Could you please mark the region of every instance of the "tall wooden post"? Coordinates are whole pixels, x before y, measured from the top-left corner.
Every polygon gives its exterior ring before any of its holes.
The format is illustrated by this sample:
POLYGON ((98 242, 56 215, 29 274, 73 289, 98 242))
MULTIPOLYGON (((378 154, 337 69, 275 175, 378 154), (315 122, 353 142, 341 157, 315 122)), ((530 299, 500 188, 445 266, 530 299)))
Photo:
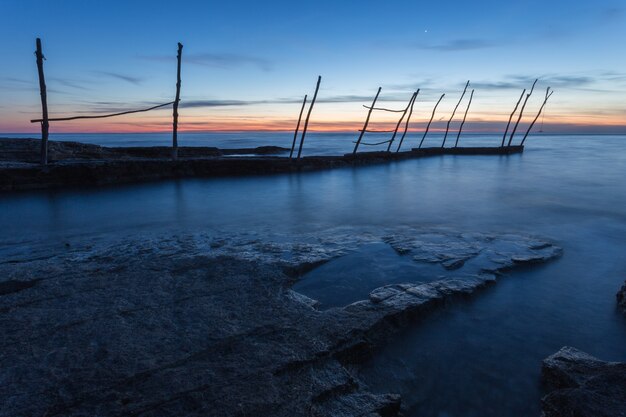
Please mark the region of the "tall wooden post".
POLYGON ((538 81, 538 79, 536 79, 532 85, 530 92, 527 94, 521 109, 517 120, 509 139, 507 146, 511 146, 513 140, 514 134, 515 134, 523 115, 524 110, 526 105, 534 90, 535 86, 538 81))
POLYGON ((418 147, 419 148, 421 148, 424 141, 429 131, 431 125, 434 118, 437 107, 445 96, 445 93, 443 93, 437 102, 433 109, 430 120, 429 121, 426 128, 423 136, 418 147))
POLYGON ((407 133, 411 117, 413 112, 414 104, 418 95, 420 91, 419 88, 413 95, 412 100, 410 104, 410 110, 407 118, 405 124, 404 130, 398 145, 396 152, 399 152, 403 143, 405 137, 407 133))
POLYGON ((376 95, 370 108, 369 109, 367 117, 358 139, 355 145, 353 152, 355 155, 357 151, 363 137, 367 129, 368 124, 371 116, 371 114, 374 108, 379 95, 381 91, 382 87, 379 87, 376 95))
POLYGON ((301 156, 303 145, 308 127, 309 121, 316 99, 319 89, 321 81, 321 76, 318 76, 316 87, 307 115, 300 142, 299 147, 297 158, 299 160, 301 156))
POLYGON ((502 139, 501 147, 504 147, 506 136, 508 132, 512 119, 526 91, 526 89, 524 89, 520 96, 519 100, 516 104, 514 109, 510 116, 502 139))
POLYGON ((178 142, 177 138, 178 118, 178 110, 180 98, 181 78, 181 62, 183 45, 179 41, 178 45, 177 62, 177 74, 176 91, 175 100, 173 104, 173 138, 172 159, 177 161, 178 155, 178 142))
POLYGON ((461 133, 467 117, 468 112, 472 102, 474 92, 474 88, 471 92, 470 98, 465 112, 464 117, 460 126, 459 130, 454 147, 457 147, 461 133))
POLYGON ((47 95, 46 88, 43 65, 43 60, 45 59, 42 52, 42 47, 40 38, 36 38, 36 57, 38 72, 42 109, 41 134, 42 138, 41 145, 41 164, 46 165, 48 161, 48 146, 49 124, 48 118, 47 95))
POLYGON ((292 145, 289 157, 291 159, 293 155, 298 134, 302 116, 306 103, 307 99, 307 95, 305 95, 304 98, 300 112, 296 128, 294 134, 292 145))
POLYGON ((547 87, 547 88, 544 101, 539 110, 536 116, 526 132, 519 146, 523 146, 524 142, 541 114, 548 100, 553 93, 553 90, 551 93, 550 88, 551 87, 547 87))
POLYGON ((446 130, 443 141, 441 147, 445 147, 445 145, 450 125, 459 106, 464 96, 469 85, 470 81, 468 80, 466 84, 462 94, 457 104, 454 109, 452 114, 447 124, 446 130))
POLYGON ((401 118, 398 121, 392 136, 388 144, 387 151, 388 152, 389 152, 397 134, 399 128, 410 107, 414 97, 415 93, 413 93, 405 109, 402 114, 401 118))

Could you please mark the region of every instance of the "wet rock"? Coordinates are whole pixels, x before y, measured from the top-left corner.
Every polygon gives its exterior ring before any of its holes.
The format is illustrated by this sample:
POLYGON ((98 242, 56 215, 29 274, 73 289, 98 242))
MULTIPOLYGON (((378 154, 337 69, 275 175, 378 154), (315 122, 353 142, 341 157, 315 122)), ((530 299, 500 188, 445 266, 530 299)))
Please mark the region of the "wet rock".
POLYGON ((618 306, 626 315, 626 281, 624 284, 618 292, 616 296, 618 305, 618 306))
MULTIPOLYGON (((371 393, 350 370, 403 326, 426 317, 428 312, 457 297, 467 295, 495 280, 495 275, 478 272, 492 265, 491 254, 505 260, 493 268, 514 267, 511 257, 540 253, 545 261, 559 252, 552 244, 538 250, 529 248, 530 240, 522 236, 460 237, 454 234, 405 228, 390 230, 335 229, 310 235, 239 234, 162 236, 145 235, 111 242, 76 242, 60 251, 42 247, 14 250, 10 262, 0 263, 0 282, 8 289, 28 277, 46 277, 31 287, 3 294, 0 312, 0 415, 118 416, 123 415, 174 416, 283 416, 310 415, 319 416, 396 415, 400 408, 399 396, 371 393), (315 300, 290 289, 295 279, 284 272, 290 267, 301 271, 314 263, 326 261, 380 239, 387 234, 403 240, 412 252, 419 242, 463 241, 459 246, 471 245, 477 254, 453 275, 429 282, 398 283, 373 290, 368 298, 342 307, 319 311, 315 300)), ((441 247, 434 244, 429 249, 434 257, 441 247)))
POLYGON ((542 379, 548 393, 542 400, 543 417, 621 417, 626 416, 626 363, 605 362, 576 349, 571 347, 564 347, 559 351, 544 360, 542 368, 542 379))
POLYGON ((24 290, 32 287, 36 285, 40 280, 8 280, 0 282, 0 295, 4 295, 24 290))

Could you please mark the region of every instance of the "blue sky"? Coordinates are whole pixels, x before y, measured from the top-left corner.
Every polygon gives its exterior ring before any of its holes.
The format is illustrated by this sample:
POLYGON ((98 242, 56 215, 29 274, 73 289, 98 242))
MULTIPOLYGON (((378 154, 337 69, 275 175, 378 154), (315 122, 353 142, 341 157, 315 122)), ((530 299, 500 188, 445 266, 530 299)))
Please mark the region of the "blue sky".
MULTIPOLYGON (((546 86, 556 90, 547 108, 546 120, 553 130, 626 131, 626 78, 626 4, 622 1, 453 1, 428 3, 416 1, 305 2, 279 1, 257 2, 169 1, 56 1, 0 0, 0 132, 36 131, 28 121, 40 112, 34 51, 35 37, 42 37, 51 114, 58 115, 107 112, 171 101, 174 94, 176 42, 184 43, 181 124, 182 130, 241 129, 255 128, 286 129, 293 125, 303 94, 312 94, 317 74, 324 77, 312 124, 313 129, 352 129, 364 119, 362 104, 370 102, 378 86, 384 87, 380 97, 390 107, 403 107, 414 89, 422 88, 416 107, 415 126, 418 130, 440 94, 447 93, 440 109, 442 118, 451 112, 467 79, 476 92, 468 120, 468 129, 498 130, 509 114, 523 88, 529 88, 534 78, 540 78, 536 95, 529 102, 529 118, 539 106, 546 86)), ((170 110, 96 121, 54 124, 53 131, 119 131, 168 130, 170 110)), ((392 123, 391 115, 379 115, 373 123, 392 123)))

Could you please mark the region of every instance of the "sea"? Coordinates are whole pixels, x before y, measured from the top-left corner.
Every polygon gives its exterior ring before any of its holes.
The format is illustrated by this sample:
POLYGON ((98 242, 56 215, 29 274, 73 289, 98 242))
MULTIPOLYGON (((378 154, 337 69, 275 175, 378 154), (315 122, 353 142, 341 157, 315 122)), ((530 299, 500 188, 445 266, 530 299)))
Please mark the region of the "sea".
MULTIPOLYGON (((396 335, 365 364, 359 374, 372 391, 401 393, 408 416, 447 417, 523 417, 540 415, 540 399, 544 392, 540 382, 541 361, 564 346, 572 346, 604 360, 626 361, 626 317, 617 309, 615 294, 626 279, 626 135, 564 135, 536 133, 527 138, 524 153, 504 156, 448 155, 392 162, 387 164, 312 172, 261 176, 169 180, 129 185, 20 192, 0 195, 0 261, 23 255, 34 247, 60 248, 63 242, 80 242, 96 238, 110 240, 150 233, 179 233, 199 231, 222 233, 274 231, 295 234, 353 227, 441 227, 461 232, 516 233, 549 239, 563 248, 563 256, 546 264, 508 272, 497 284, 462 301, 448 305, 396 335)), ((180 146, 252 147, 264 145, 292 147, 292 132, 214 132, 179 134, 180 146)), ((51 140, 69 140, 108 146, 139 146, 170 145, 171 134, 52 134, 51 140)), ((311 133, 306 135, 302 155, 338 155, 352 151, 358 133, 311 133)), ((370 264, 385 261, 385 273, 394 275, 394 257, 359 257, 351 266, 362 281, 378 271, 370 264)), ((459 146, 499 146, 502 135, 463 134, 459 146)), ((417 147, 423 135, 409 131, 401 149, 417 147)), ((439 132, 428 135, 423 146, 441 146, 442 136, 439 132)), ((389 137, 375 134, 364 137, 364 143, 374 143, 389 137)), ((363 145, 361 150, 385 150, 386 145, 363 145)), ((34 137, 7 133, 1 137, 34 137)), ((453 145, 456 138, 453 134, 445 146, 453 145)))

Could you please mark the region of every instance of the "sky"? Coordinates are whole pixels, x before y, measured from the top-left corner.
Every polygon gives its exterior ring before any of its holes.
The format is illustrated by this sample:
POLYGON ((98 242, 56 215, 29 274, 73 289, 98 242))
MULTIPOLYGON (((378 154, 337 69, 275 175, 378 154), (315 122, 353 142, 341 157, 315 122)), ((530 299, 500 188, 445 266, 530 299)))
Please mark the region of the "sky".
MULTIPOLYGON (((412 117, 411 130, 423 130, 440 95, 446 93, 435 117, 435 130, 444 128, 468 79, 474 92, 465 130, 480 132, 502 132, 520 94, 538 77, 537 89, 528 102, 523 122, 532 120, 540 107, 548 86, 555 90, 540 121, 547 133, 626 133, 626 4, 625 0, 423 1, 225 1, 190 1, 0 0, 0 133, 38 132, 40 126, 29 121, 41 116, 34 39, 42 38, 50 116, 95 115, 143 108, 172 101, 175 95, 177 42, 183 43, 180 131, 294 130, 304 95, 312 96, 318 74, 323 78, 309 128, 318 131, 355 131, 361 127, 378 87, 382 87, 378 105, 402 110, 415 90, 420 89, 412 117)), ((52 122, 50 132, 165 132, 172 129, 172 108, 105 119, 52 122)), ((376 111, 372 116, 371 129, 393 128, 400 114, 376 111)), ((454 119, 458 124, 468 104, 469 89, 454 119)))

